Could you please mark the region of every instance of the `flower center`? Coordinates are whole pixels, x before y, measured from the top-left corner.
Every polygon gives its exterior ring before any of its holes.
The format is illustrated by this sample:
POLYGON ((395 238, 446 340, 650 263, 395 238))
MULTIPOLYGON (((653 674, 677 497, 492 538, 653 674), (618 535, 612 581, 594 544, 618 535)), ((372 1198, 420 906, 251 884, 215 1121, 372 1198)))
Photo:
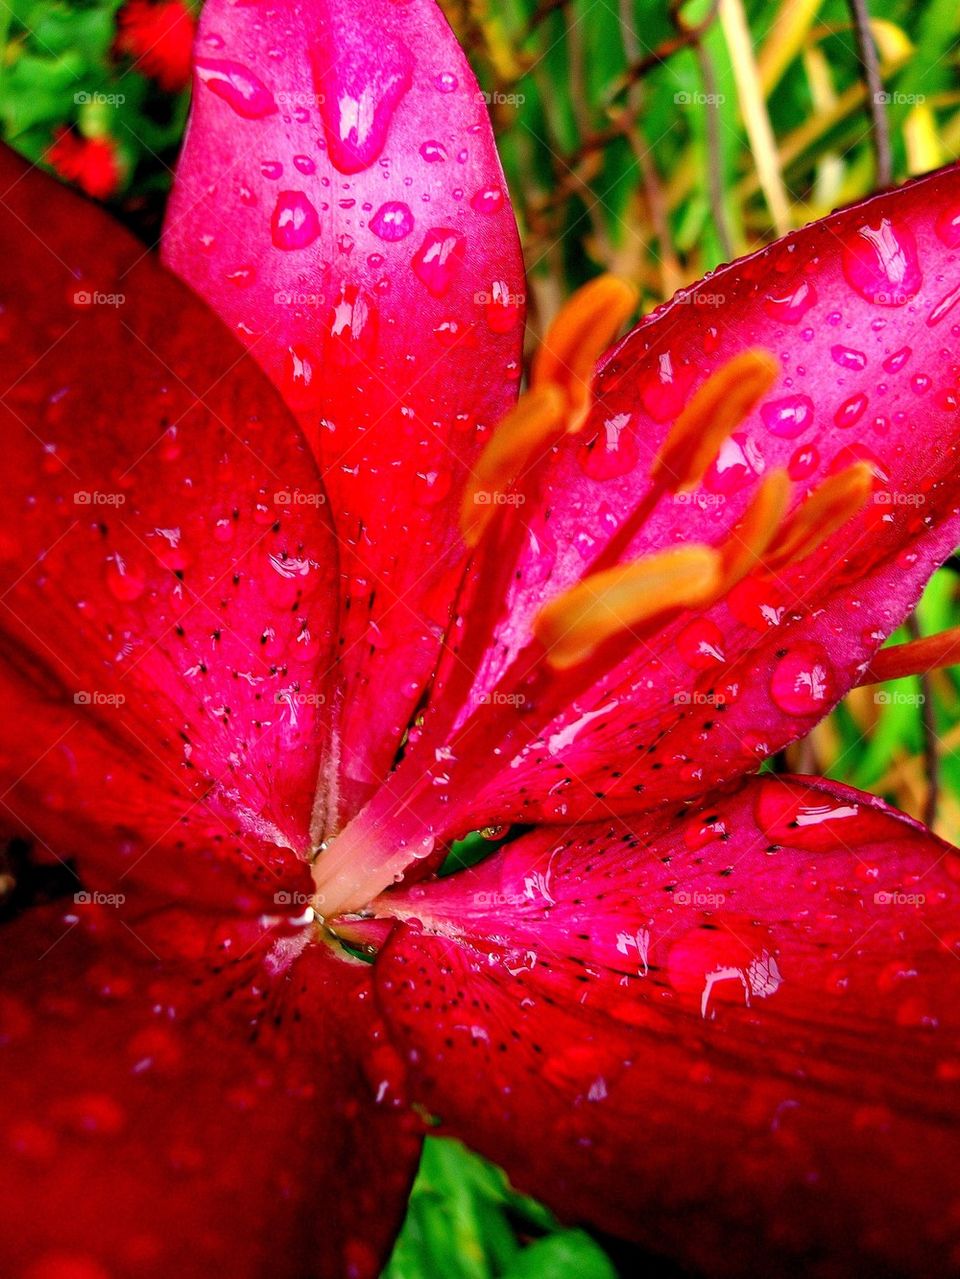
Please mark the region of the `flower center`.
POLYGON ((482 598, 461 600, 459 610, 468 620, 457 640, 456 658, 434 688, 418 738, 367 806, 319 853, 313 868, 316 913, 328 921, 361 913, 414 865, 433 858, 441 839, 464 832, 450 829, 454 811, 463 819, 463 808, 450 802, 451 795, 475 794, 489 760, 513 758, 519 718, 528 742, 625 658, 624 644, 654 643, 658 631, 685 612, 707 610, 748 575, 779 572, 809 555, 862 508, 875 483, 871 466, 860 461, 828 478, 788 513, 792 485, 785 471, 772 470, 758 485, 740 519, 716 546, 690 542, 629 560, 633 541, 663 498, 695 488, 730 435, 774 385, 780 369, 766 350, 743 350, 709 376, 678 415, 652 463, 646 492, 576 583, 545 603, 533 623, 531 636, 485 701, 463 716, 474 678, 502 614, 524 525, 517 512, 521 502, 504 500, 536 484, 538 467, 564 436, 581 430, 591 408, 594 365, 635 305, 634 292, 620 282, 603 276, 576 296, 553 324, 534 362, 530 388, 496 430, 468 481, 460 515, 464 539, 473 556, 470 577, 483 584, 482 598))

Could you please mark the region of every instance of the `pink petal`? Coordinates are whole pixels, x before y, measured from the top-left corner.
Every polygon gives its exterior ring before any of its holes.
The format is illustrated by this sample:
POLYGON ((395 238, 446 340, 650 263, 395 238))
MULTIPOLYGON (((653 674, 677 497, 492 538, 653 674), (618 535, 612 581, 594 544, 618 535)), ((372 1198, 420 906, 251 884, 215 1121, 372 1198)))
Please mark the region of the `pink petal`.
POLYGON ((915 603, 929 574, 960 540, 956 473, 960 418, 960 364, 955 353, 960 314, 949 307, 960 257, 941 227, 944 209, 960 207, 960 169, 952 168, 837 214, 715 274, 648 318, 608 356, 596 384, 596 404, 583 434, 545 456, 525 504, 512 509, 517 557, 498 547, 466 600, 448 664, 454 684, 466 666, 481 669, 468 694, 456 689, 446 713, 456 723, 441 764, 411 755, 407 779, 396 788, 433 834, 510 821, 602 819, 608 808, 628 813, 689 796, 756 767, 761 759, 806 732, 857 680, 865 663, 915 603), (865 458, 876 475, 873 502, 807 558, 770 576, 747 578, 704 614, 684 613, 644 634, 623 633, 620 663, 595 672, 572 691, 552 691, 529 625, 545 601, 577 582, 652 491, 647 474, 668 426, 706 376, 747 347, 767 347, 783 365, 781 381, 728 441, 696 493, 662 497, 623 558, 634 558, 690 540, 720 545, 731 535, 762 475, 782 466, 794 477, 794 504, 829 475, 865 458))
POLYGON ((81 857, 82 870, 149 879, 171 895, 275 892, 280 868, 292 869, 307 850, 318 776, 329 745, 325 729, 336 610, 336 554, 322 484, 299 430, 268 383, 211 314, 105 215, 5 151, 0 160, 5 195, 0 224, 6 267, 0 295, 3 436, 8 478, 0 550, 0 646, 4 659, 0 761, 5 816, 34 838, 81 857), (233 887, 207 873, 220 863, 233 887))
POLYGON ((441 11, 429 0, 400 8, 386 0, 285 4, 264 24, 260 9, 215 0, 205 7, 197 49, 194 111, 164 233, 164 257, 246 342, 297 414, 322 464, 341 542, 344 709, 342 736, 343 811, 348 815, 389 767, 435 659, 460 574, 462 547, 456 525, 463 479, 486 434, 514 399, 522 328, 523 274, 516 232, 482 97, 441 11))
POLYGON ((382 899, 411 922, 396 933, 377 964, 381 1005, 414 1076, 414 1094, 452 1131, 504 1165, 519 1187, 536 1191, 565 1216, 636 1238, 653 1251, 708 1274, 948 1273, 960 1257, 960 1211, 950 1169, 960 1154, 960 913, 957 908, 958 855, 920 826, 875 799, 825 781, 755 779, 692 818, 629 825, 617 819, 563 835, 541 827, 471 871, 382 899))
POLYGON ((420 1144, 389 1085, 360 1067, 361 1054, 387 1068, 369 993, 369 970, 338 962, 327 948, 251 924, 206 924, 168 912, 140 919, 122 907, 103 908, 110 921, 87 923, 96 906, 80 905, 68 914, 49 906, 0 930, 5 988, 0 998, 0 1182, 7 1222, 0 1248, 0 1268, 12 1279, 191 1279, 221 1272, 244 1279, 266 1276, 376 1276, 401 1219, 420 1144))

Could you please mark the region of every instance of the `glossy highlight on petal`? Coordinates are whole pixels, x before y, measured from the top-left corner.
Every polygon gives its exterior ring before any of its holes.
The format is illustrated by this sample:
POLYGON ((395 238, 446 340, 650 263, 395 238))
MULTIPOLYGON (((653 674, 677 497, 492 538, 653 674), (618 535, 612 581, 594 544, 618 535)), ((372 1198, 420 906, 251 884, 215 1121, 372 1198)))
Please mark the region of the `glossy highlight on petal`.
POLYGON ((322 469, 338 536, 341 650, 337 769, 325 782, 331 834, 368 798, 392 764, 436 660, 464 567, 458 512, 474 463, 493 428, 516 399, 525 289, 517 234, 483 101, 461 50, 434 0, 398 6, 387 0, 284 0, 265 18, 258 6, 211 0, 202 11, 192 115, 162 236, 164 259, 247 345, 296 414, 322 469))

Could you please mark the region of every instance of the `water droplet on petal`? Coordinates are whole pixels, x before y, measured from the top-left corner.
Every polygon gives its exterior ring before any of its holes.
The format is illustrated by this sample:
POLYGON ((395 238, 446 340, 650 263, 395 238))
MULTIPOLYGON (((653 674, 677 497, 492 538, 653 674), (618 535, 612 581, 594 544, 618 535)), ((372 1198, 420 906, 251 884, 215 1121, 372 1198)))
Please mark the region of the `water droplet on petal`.
POLYGON ((106 570, 106 580, 108 588, 114 597, 123 602, 133 602, 141 596, 145 588, 145 579, 139 571, 129 565, 117 554, 109 559, 106 570))
POLYGON ((813 424, 814 416, 814 403, 808 395, 796 394, 765 403, 761 408, 761 417, 765 425, 773 434, 783 438, 794 438, 813 424))
POLYGON ((320 231, 319 217, 313 205, 302 191, 280 191, 271 220, 271 238, 276 247, 287 251, 305 248, 316 239, 320 231))
POLYGON ((904 346, 884 359, 882 366, 884 371, 891 374, 898 372, 906 363, 912 353, 911 346, 904 346))
POLYGON ((802 481, 813 475, 818 469, 820 465, 820 456, 819 451, 813 443, 800 446, 793 454, 788 463, 788 475, 795 481, 802 481))
POLYGON ((381 239, 390 242, 400 241, 410 234, 414 227, 414 217, 408 205, 400 201, 388 201, 380 207, 370 220, 370 230, 381 239))
POLYGON ((849 398, 841 404, 834 414, 834 420, 837 426, 843 429, 852 427, 863 415, 868 405, 868 397, 864 394, 860 393, 849 398))
POLYGON ((936 233, 942 242, 951 248, 960 247, 960 203, 953 203, 941 209, 937 216, 935 226, 936 233))
POLYGON ((766 314, 772 319, 789 324, 797 324, 817 301, 817 292, 811 281, 802 280, 791 292, 780 295, 771 294, 766 297, 763 304, 766 314))
POLYGON ((825 711, 833 699, 834 678, 826 652, 819 644, 805 643, 796 646, 780 659, 771 676, 770 691, 773 700, 780 709, 793 716, 819 715, 825 711))
POLYGON ((717 457, 707 471, 703 483, 708 492, 729 496, 739 491, 752 482, 765 471, 765 462, 755 440, 744 432, 736 432, 724 441, 717 457))
POLYGON ((504 205, 504 195, 502 189, 498 186, 487 186, 477 191, 470 200, 471 207, 478 212, 485 214, 494 214, 500 211, 504 205))
POLYGON ((447 293, 465 256, 465 239, 459 234, 450 228, 433 228, 428 231, 420 248, 414 256, 412 262, 413 271, 434 297, 442 297, 447 293))
POLYGON ((861 371, 866 367, 867 358, 864 352, 839 344, 830 348, 833 361, 842 367, 856 371, 861 371))
POLYGON ((199 58, 194 61, 197 78, 223 100, 241 117, 247 119, 259 119, 277 111, 277 105, 271 92, 255 74, 238 62, 230 60, 210 60, 199 58))
POLYGON ((350 32, 337 30, 345 20, 341 18, 333 20, 331 36, 309 51, 324 132, 331 161, 341 173, 358 173, 369 167, 383 150, 396 107, 410 88, 414 59, 409 49, 401 42, 382 33, 375 47, 361 45, 350 32))
POLYGON ((676 641, 679 654, 686 663, 696 669, 709 669, 724 661, 724 646, 722 633, 716 624, 708 618, 698 618, 687 625, 679 634, 676 641))
POLYGON ((602 481, 625 475, 632 471, 638 460, 638 448, 630 414, 622 413, 607 418, 600 428, 581 444, 577 452, 578 463, 586 475, 593 479, 602 481))
POLYGON ((863 225, 844 245, 842 259, 843 273, 853 288, 868 301, 885 306, 902 306, 918 292, 923 281, 914 236, 908 228, 896 225, 883 216, 875 226, 863 225))
POLYGON ((419 153, 424 160, 429 163, 438 163, 447 160, 447 153, 444 147, 440 142, 433 140, 429 140, 422 143, 419 149, 419 153))

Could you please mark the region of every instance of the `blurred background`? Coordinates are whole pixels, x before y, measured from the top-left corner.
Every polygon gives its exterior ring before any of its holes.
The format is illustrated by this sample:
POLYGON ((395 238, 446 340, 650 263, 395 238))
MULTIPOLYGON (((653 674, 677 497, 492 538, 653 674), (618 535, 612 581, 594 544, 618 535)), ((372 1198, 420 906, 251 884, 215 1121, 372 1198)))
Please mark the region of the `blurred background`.
MULTIPOLYGON (((530 334, 535 339, 569 291, 600 270, 616 270, 638 282, 645 311, 709 270, 843 204, 960 157, 960 5, 957 0, 676 0, 440 0, 476 70, 488 102, 519 221, 530 280, 530 334)), ((8 143, 105 203, 147 243, 156 241, 188 108, 190 48, 198 7, 182 0, 0 0, 0 126, 8 143)), ((511 1191, 499 1171, 447 1141, 429 1141, 406 1224, 386 1275, 397 1279, 607 1279, 617 1273, 668 1276, 660 1263, 579 1231, 561 1229, 545 1209, 511 1191)), ((773 768, 819 772, 881 795, 960 842, 960 676, 947 671, 853 692, 811 735, 772 763, 773 768)), ((960 559, 938 572, 900 640, 960 624, 960 559)))

